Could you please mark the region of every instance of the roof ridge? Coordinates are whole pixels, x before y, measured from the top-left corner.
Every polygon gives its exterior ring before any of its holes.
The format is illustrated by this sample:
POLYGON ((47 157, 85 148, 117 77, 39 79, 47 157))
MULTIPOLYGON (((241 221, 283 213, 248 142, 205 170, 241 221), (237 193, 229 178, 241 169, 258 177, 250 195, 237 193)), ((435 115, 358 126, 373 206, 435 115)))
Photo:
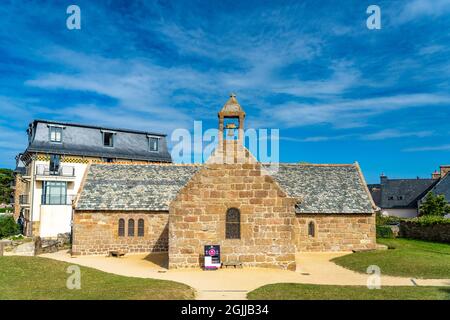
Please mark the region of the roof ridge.
POLYGON ((298 166, 320 166, 337 167, 339 166, 344 167, 355 167, 355 164, 322 164, 304 163, 285 163, 279 162, 281 163, 260 163, 263 165, 270 165, 277 164, 281 165, 298 166))
POLYGON ((198 166, 202 166, 205 165, 200 163, 184 164, 175 163, 159 162, 142 163, 120 162, 93 162, 92 165, 104 165, 109 166, 113 165, 130 166, 150 166, 148 165, 155 166, 190 166, 194 167, 198 166))
POLYGON ((98 125, 92 125, 74 122, 62 121, 53 120, 41 119, 35 119, 30 123, 38 123, 36 122, 51 124, 56 124, 70 126, 81 127, 95 129, 101 129, 115 131, 125 132, 139 134, 144 134, 162 136, 167 136, 167 134, 155 132, 139 130, 135 129, 120 128, 114 127, 110 127, 98 125))

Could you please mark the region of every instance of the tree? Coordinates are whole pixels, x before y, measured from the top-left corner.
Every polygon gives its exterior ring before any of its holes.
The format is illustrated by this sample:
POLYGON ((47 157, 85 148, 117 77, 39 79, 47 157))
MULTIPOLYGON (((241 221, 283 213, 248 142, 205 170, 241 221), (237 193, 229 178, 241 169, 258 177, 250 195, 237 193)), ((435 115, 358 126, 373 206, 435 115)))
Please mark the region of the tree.
POLYGON ((448 213, 450 213, 450 206, 447 202, 444 196, 445 195, 435 195, 434 193, 430 192, 429 192, 426 197, 425 201, 421 203, 419 210, 420 214, 420 215, 424 215, 443 216, 448 213))
POLYGON ((9 204, 12 191, 11 186, 11 182, 13 181, 14 177, 13 175, 13 171, 9 169, 2 169, 4 168, 0 169, 0 203, 4 203, 9 204))

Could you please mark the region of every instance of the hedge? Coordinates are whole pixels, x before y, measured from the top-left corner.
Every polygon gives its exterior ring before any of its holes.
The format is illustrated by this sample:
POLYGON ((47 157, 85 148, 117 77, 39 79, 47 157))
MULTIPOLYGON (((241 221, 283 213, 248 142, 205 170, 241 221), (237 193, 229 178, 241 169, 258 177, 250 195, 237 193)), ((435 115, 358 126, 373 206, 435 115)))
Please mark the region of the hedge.
POLYGON ((376 226, 376 232, 377 238, 394 238, 394 235, 392 229, 388 226, 376 226))

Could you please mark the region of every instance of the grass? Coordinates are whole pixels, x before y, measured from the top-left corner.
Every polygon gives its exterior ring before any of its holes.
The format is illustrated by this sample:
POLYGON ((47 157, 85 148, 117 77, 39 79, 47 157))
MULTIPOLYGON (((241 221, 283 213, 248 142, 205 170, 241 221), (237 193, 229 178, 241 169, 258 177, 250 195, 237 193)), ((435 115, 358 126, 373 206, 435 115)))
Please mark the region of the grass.
POLYGON ((272 284, 263 286, 247 294, 249 300, 450 300, 450 287, 436 287, 392 286, 382 286, 381 289, 373 289, 371 290, 364 286, 347 286, 325 285, 295 284, 291 283, 281 283, 277 284, 272 284))
POLYGON ((387 275, 409 277, 428 279, 450 279, 450 245, 448 244, 406 239, 378 239, 378 243, 386 245, 391 249, 355 253, 333 259, 332 261, 341 266, 358 272, 365 273, 369 265, 376 265, 380 267, 382 275, 387 275))
POLYGON ((62 300, 77 299, 81 300, 98 299, 106 300, 129 299, 149 299, 153 300, 170 299, 194 299, 194 290, 186 285, 171 281, 126 277, 112 274, 85 267, 80 266, 81 274, 81 289, 67 289, 66 283, 71 274, 67 272, 67 267, 73 264, 38 257, 0 256, 0 299, 47 300, 62 300))

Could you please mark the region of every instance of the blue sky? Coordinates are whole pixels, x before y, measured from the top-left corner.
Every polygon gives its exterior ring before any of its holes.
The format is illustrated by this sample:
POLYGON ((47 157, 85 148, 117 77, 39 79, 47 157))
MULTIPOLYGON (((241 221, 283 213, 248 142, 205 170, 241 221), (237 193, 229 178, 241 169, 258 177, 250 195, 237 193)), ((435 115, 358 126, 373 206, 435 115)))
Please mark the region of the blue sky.
POLYGON ((378 182, 381 171, 390 177, 427 177, 441 164, 450 164, 450 0, 368 1, 116 1, 5 1, 0 6, 0 167, 14 167, 14 155, 25 149, 27 143, 25 129, 32 119, 41 118, 165 132, 169 134, 176 128, 193 129, 193 120, 204 120, 203 128, 216 128, 217 112, 227 99, 230 92, 235 92, 247 115, 247 127, 280 129, 280 158, 282 162, 345 163, 359 162, 368 182, 378 182), (71 4, 80 5, 82 30, 67 30, 66 25, 66 7, 71 4), (366 9, 371 3, 381 7, 382 30, 368 30, 366 9))

